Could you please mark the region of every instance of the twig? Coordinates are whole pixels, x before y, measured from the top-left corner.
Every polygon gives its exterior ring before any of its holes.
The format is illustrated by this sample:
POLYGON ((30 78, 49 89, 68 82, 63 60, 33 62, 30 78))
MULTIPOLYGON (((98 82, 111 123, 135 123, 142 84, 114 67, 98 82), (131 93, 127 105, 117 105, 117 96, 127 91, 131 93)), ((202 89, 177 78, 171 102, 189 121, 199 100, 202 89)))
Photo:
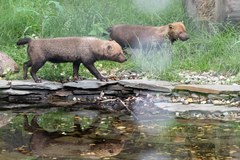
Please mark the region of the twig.
POLYGON ((138 121, 138 118, 134 112, 130 110, 128 106, 119 98, 116 99, 119 100, 120 103, 132 114, 136 121, 137 119, 138 121))

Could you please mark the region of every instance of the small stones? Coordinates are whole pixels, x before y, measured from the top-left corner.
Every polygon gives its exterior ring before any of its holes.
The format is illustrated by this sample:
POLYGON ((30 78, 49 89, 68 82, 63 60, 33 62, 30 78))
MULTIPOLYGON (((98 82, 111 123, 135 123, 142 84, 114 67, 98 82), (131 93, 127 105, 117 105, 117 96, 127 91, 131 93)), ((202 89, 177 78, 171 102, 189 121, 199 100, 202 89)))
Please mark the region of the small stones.
POLYGON ((223 101, 219 100, 214 100, 211 102, 215 105, 223 105, 225 103, 223 101))
POLYGON ((182 100, 182 104, 189 105, 187 104, 191 103, 186 100, 182 100))
POLYGON ((240 99, 235 96, 231 96, 226 94, 214 95, 216 94, 210 94, 203 96, 205 95, 198 95, 195 93, 188 93, 189 96, 185 96, 188 95, 184 92, 183 91, 184 95, 179 94, 179 92, 177 93, 173 93, 171 98, 171 102, 174 103, 180 103, 186 105, 193 103, 200 104, 210 104, 219 105, 236 106, 240 106, 240 99))
POLYGON ((207 104, 207 101, 201 101, 200 104, 207 104))
POLYGON ((179 73, 179 76, 182 78, 181 83, 188 84, 231 84, 235 77, 235 76, 219 74, 219 73, 212 71, 204 72, 200 73, 189 71, 184 71, 179 73))
POLYGON ((77 101, 77 98, 75 97, 73 97, 73 101, 77 101))

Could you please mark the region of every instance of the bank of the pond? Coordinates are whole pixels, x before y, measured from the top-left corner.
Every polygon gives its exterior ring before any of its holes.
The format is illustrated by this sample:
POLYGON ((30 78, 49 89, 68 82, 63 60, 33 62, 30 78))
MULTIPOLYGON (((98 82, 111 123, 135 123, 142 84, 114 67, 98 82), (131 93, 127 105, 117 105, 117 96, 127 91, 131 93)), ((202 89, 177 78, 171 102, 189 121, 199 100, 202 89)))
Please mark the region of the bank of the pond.
POLYGON ((86 80, 74 82, 61 83, 55 82, 45 81, 42 83, 35 83, 30 80, 23 81, 17 80, 8 81, 6 80, 0 80, 0 94, 1 108, 4 108, 4 103, 9 104, 46 104, 66 106, 81 103, 91 103, 106 99, 119 97, 124 99, 132 96, 136 97, 141 96, 153 96, 161 101, 167 102, 180 103, 187 105, 192 103, 199 104, 208 104, 232 106, 240 107, 240 85, 186 85, 164 81, 150 80, 126 80, 103 82, 95 80, 86 80))

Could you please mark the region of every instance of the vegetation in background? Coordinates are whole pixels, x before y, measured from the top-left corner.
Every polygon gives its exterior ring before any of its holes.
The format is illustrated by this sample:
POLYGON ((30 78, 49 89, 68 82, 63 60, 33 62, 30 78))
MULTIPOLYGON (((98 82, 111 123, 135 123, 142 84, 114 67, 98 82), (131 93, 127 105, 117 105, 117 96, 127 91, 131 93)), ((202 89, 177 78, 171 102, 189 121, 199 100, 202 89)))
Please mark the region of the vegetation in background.
MULTIPOLYGON (((143 55, 140 57, 130 56, 128 61, 122 64, 111 62, 98 62, 96 67, 102 71, 108 71, 115 68, 119 68, 119 70, 135 70, 139 72, 146 72, 150 78, 156 78, 166 80, 178 80, 177 73, 182 70, 202 71, 213 70, 220 72, 232 74, 236 74, 240 72, 240 67, 239 63, 240 55, 240 31, 238 26, 216 24, 212 24, 207 28, 200 24, 195 20, 190 19, 185 16, 181 0, 170 0, 165 9, 155 10, 152 12, 145 11, 135 4, 136 0, 76 0, 58 0, 53 1, 49 0, 0 0, 0 50, 8 54, 22 67, 23 62, 27 60, 26 48, 17 48, 15 43, 18 39, 26 36, 43 38, 50 37, 75 36, 95 36, 105 39, 109 36, 102 36, 106 28, 112 25, 122 23, 133 24, 152 25, 156 26, 163 25, 176 21, 184 21, 188 32, 190 36, 189 40, 185 42, 178 41, 168 49, 169 56, 164 55, 165 51, 159 51, 159 57, 149 60, 143 55), (149 68, 154 69, 149 72, 149 68)), ((72 64, 55 64, 47 63, 37 74, 44 79, 51 80, 65 80, 72 76, 72 64), (54 72, 50 72, 54 66, 54 72)), ((6 76, 9 79, 22 79, 22 70, 18 74, 6 76)), ((87 70, 83 67, 85 69, 80 69, 80 74, 86 77, 92 77, 87 70)))

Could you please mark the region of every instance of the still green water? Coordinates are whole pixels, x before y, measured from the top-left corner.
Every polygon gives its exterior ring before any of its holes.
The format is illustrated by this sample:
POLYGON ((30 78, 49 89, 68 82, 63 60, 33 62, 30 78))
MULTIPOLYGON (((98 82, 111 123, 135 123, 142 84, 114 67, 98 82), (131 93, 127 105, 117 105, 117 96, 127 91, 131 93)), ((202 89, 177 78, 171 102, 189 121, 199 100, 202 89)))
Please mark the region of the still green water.
POLYGON ((6 111, 2 111, 0 115, 0 160, 45 160, 56 159, 67 160, 90 159, 103 159, 120 160, 124 159, 135 160, 236 160, 240 159, 240 125, 236 122, 226 122, 207 120, 189 120, 177 119, 173 114, 163 111, 153 115, 140 114, 137 121, 131 116, 123 113, 74 108, 53 108, 49 109, 33 109, 6 111))

